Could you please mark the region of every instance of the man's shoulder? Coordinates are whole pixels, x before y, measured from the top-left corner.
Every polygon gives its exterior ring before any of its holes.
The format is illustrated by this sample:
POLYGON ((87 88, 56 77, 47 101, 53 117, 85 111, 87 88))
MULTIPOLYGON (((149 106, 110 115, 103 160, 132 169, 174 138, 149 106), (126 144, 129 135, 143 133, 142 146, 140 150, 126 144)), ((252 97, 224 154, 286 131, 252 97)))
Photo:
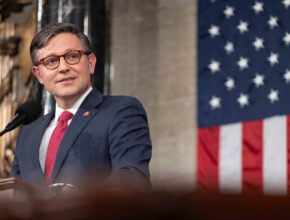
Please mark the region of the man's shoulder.
POLYGON ((131 102, 129 101, 135 102, 135 101, 139 102, 139 101, 136 97, 124 95, 104 95, 104 97, 103 95, 104 99, 112 102, 131 102))
POLYGON ((103 104, 105 105, 116 106, 114 107, 120 106, 118 107, 127 106, 138 106, 142 108, 143 108, 143 106, 141 102, 140 102, 138 98, 132 96, 120 95, 104 95, 103 104))

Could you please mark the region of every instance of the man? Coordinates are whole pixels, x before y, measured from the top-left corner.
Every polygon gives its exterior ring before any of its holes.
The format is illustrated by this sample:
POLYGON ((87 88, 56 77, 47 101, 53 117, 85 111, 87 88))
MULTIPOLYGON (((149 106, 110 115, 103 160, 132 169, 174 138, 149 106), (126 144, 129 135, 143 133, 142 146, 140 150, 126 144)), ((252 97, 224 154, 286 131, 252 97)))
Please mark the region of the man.
POLYGON ((55 110, 32 123, 23 127, 18 137, 15 156, 11 171, 11 175, 19 178, 26 182, 38 186, 56 185, 60 183, 75 187, 81 187, 88 183, 93 183, 100 186, 117 187, 133 187, 145 189, 150 188, 149 167, 149 162, 151 158, 151 143, 146 115, 141 103, 134 98, 123 96, 104 96, 91 86, 91 74, 93 74, 96 62, 96 57, 92 51, 88 38, 74 25, 65 23, 49 24, 39 32, 31 42, 30 53, 33 64, 32 71, 36 78, 55 99, 55 110))

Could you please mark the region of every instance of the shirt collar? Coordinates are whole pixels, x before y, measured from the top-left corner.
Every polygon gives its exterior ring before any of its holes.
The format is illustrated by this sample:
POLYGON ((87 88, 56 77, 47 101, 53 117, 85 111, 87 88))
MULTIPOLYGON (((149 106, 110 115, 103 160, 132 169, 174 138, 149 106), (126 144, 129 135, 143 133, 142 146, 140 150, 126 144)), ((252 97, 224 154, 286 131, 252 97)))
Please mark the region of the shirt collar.
POLYGON ((58 106, 56 102, 55 107, 55 112, 54 123, 57 123, 57 121, 61 113, 66 110, 67 111, 71 112, 74 116, 75 115, 78 109, 83 101, 90 92, 91 92, 92 88, 91 86, 75 103, 71 108, 67 109, 63 109, 58 106))

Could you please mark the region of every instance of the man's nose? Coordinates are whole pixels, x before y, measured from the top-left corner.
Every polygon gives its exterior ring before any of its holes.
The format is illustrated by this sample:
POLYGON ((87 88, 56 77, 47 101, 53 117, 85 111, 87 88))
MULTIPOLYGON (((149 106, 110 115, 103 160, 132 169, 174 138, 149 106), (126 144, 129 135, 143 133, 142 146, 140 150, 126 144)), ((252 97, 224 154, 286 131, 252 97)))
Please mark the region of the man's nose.
POLYGON ((59 67, 58 67, 60 72, 64 73, 68 71, 69 69, 68 65, 70 65, 65 61, 64 57, 60 57, 59 63, 59 67))

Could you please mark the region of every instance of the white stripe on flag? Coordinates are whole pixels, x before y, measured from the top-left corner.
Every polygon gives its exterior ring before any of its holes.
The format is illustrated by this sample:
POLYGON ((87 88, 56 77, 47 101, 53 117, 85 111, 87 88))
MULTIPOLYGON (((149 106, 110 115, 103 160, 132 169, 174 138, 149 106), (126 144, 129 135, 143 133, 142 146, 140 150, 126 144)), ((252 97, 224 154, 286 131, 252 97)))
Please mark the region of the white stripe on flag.
POLYGON ((232 124, 221 126, 220 139, 219 170, 219 180, 220 188, 221 192, 231 192, 240 193, 242 188, 241 185, 242 184, 241 175, 242 170, 241 163, 241 158, 242 152, 241 148, 242 144, 242 127, 240 122, 232 124))
POLYGON ((264 150, 263 159, 263 180, 264 190, 265 194, 287 194, 287 133, 286 116, 276 116, 264 120, 263 133, 264 150))

